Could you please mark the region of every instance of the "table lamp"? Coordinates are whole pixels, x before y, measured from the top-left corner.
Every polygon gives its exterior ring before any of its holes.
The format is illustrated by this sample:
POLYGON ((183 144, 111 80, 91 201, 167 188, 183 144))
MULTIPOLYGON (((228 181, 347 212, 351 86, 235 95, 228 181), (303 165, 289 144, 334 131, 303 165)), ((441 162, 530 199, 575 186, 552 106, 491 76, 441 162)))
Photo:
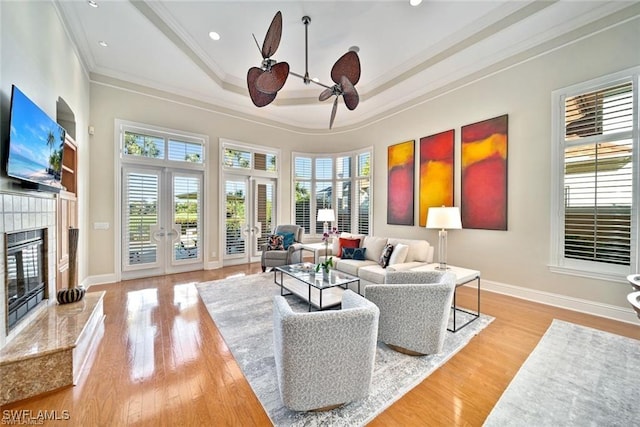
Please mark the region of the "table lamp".
POLYGON ((436 268, 440 270, 447 270, 447 229, 461 229, 462 227, 459 207, 432 207, 428 209, 426 228, 433 229, 440 229, 439 234, 438 260, 439 264, 436 268))
POLYGON ((322 222, 324 222, 323 227, 323 233, 328 233, 328 222, 332 222, 335 221, 335 217, 334 210, 332 209, 319 209, 318 212, 317 221, 322 222))

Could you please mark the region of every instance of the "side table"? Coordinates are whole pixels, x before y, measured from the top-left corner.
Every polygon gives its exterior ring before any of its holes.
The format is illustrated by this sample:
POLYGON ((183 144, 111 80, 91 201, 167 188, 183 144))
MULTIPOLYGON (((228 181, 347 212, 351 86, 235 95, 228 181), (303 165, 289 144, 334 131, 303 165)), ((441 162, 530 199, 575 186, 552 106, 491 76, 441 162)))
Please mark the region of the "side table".
MULTIPOLYGON (((480 271, 468 269, 456 266, 448 265, 447 271, 453 273, 456 277, 456 284, 453 297, 453 328, 448 330, 452 332, 456 332, 480 317, 480 312, 480 271), (477 294, 477 308, 475 312, 462 308, 457 306, 456 299, 457 289, 461 286, 472 282, 476 280, 477 294), (472 316, 470 319, 461 325, 457 324, 457 312, 465 313, 472 316)), ((437 269, 438 263, 434 263, 413 269, 413 271, 443 271, 437 269)))

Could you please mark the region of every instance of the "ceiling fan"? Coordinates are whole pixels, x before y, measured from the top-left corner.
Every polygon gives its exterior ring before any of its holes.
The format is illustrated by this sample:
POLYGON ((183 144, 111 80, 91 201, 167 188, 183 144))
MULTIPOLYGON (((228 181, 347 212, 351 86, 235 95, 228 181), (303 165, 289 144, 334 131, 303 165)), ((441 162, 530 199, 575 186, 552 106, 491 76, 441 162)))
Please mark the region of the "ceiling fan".
POLYGON ((339 96, 343 97, 345 104, 349 110, 353 110, 359 105, 359 96, 355 86, 359 82, 361 72, 360 61, 356 50, 350 50, 339 58, 334 64, 331 70, 331 78, 334 83, 333 87, 326 85, 309 78, 308 67, 308 26, 311 21, 310 17, 305 16, 301 19, 305 27, 305 74, 301 75, 289 70, 288 62, 278 62, 272 58, 278 48, 282 33, 282 15, 279 10, 274 17, 266 34, 262 47, 261 48, 254 34, 253 37, 263 59, 261 67, 251 67, 247 74, 247 85, 252 102, 258 107, 262 107, 271 103, 276 97, 277 93, 284 85, 289 74, 301 78, 305 84, 313 83, 326 88, 319 94, 319 101, 324 101, 335 95, 329 126, 331 130, 335 119, 339 96))

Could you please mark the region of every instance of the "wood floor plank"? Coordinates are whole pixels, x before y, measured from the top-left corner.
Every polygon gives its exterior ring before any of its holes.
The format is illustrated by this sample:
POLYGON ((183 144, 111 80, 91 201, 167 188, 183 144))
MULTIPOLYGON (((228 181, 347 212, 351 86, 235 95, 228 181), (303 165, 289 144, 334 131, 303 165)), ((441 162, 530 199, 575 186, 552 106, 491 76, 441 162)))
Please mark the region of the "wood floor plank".
MULTIPOLYGON (((106 290, 104 301, 105 318, 103 338, 92 363, 78 385, 5 406, 1 410, 68 410, 71 420, 49 423, 69 426, 171 426, 176 425, 257 426, 270 425, 270 421, 234 359, 198 295, 194 283, 219 279, 240 274, 254 274, 261 271, 258 263, 207 271, 193 272, 91 287, 90 292, 106 290)), ((481 296, 481 311, 497 319, 443 366, 372 421, 371 426, 414 426, 433 425, 480 426, 512 379, 551 323, 556 318, 630 337, 640 340, 640 326, 628 324, 482 291, 481 296)), ((460 305, 474 310, 477 295, 475 288, 464 286, 457 291, 460 305)))

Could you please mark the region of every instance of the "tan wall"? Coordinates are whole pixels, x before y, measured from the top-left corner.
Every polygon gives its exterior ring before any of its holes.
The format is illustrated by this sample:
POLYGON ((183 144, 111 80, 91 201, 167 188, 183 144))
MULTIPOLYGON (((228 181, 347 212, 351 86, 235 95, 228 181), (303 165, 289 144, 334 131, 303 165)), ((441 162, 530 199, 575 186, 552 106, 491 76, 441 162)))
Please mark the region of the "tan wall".
MULTIPOLYGON (((1 1, 0 6, 0 132, 3 148, 6 143, 8 132, 9 110, 12 83, 18 86, 26 95, 55 120, 56 116, 56 102, 59 96, 63 98, 75 114, 76 126, 76 139, 79 155, 78 189, 79 201, 79 225, 80 231, 78 273, 79 283, 87 277, 88 268, 87 259, 88 236, 86 219, 88 210, 89 174, 87 168, 90 152, 87 130, 89 115, 89 79, 76 55, 74 46, 67 35, 52 2, 9 2, 1 1)), ((23 191, 18 187, 12 186, 10 181, 4 175, 0 179, 0 191, 23 191)), ((48 194, 40 194, 46 198, 48 194)))
MULTIPOLYGON (((424 238, 436 245, 436 231, 416 227, 386 225, 387 184, 386 177, 387 146, 454 128, 456 132, 456 160, 459 156, 460 126, 504 114, 509 114, 508 203, 508 231, 467 230, 453 231, 449 234, 449 262, 482 270, 483 279, 622 307, 626 307, 625 297, 629 290, 628 285, 551 273, 548 269, 550 248, 551 92, 556 89, 591 79, 640 64, 640 51, 636 48, 640 35, 640 25, 636 19, 462 87, 396 115, 360 129, 336 135, 302 135, 135 93, 97 84, 91 86, 91 122, 97 131, 91 142, 93 148, 90 166, 92 184, 90 222, 103 221, 113 223, 114 143, 114 122, 116 118, 209 135, 211 146, 209 162, 211 180, 206 195, 215 202, 209 215, 213 226, 207 238, 212 246, 219 240, 217 199, 218 195, 218 138, 222 137, 244 142, 281 148, 284 162, 281 186, 283 221, 290 220, 290 151, 341 151, 374 145, 374 234, 402 237, 424 238)), ((113 238, 109 232, 91 230, 90 250, 104 255, 90 259, 90 275, 114 273, 113 238)), ((459 160, 456 166, 456 205, 459 205, 459 160)), ((416 222, 418 210, 416 194, 416 222)))

